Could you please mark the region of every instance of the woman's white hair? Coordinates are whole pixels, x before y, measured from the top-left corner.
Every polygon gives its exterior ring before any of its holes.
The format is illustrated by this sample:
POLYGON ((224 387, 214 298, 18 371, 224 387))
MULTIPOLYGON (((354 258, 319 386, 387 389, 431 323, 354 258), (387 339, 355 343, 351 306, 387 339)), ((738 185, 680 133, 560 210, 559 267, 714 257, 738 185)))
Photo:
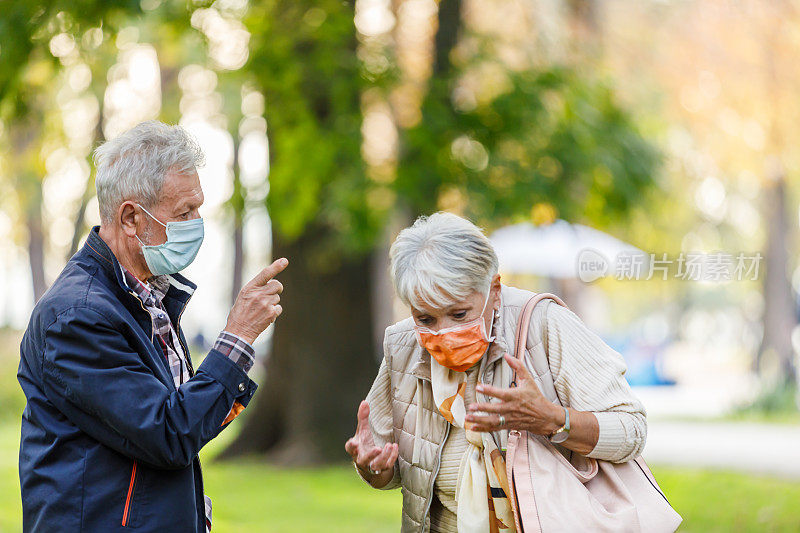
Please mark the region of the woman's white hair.
POLYGON ((489 290, 491 280, 498 271, 499 263, 494 249, 480 228, 469 221, 451 213, 438 212, 428 216, 419 217, 412 226, 401 231, 390 249, 391 274, 398 296, 405 304, 418 308, 423 303, 438 309, 446 307, 466 298, 474 291, 485 293, 489 290))
POLYGON ((204 163, 203 152, 195 140, 180 126, 172 126, 156 121, 146 121, 98 147, 93 156, 96 168, 95 182, 101 219, 102 223, 109 223, 113 220, 120 205, 125 201, 133 200, 148 208, 156 204, 167 172, 188 173, 204 163))

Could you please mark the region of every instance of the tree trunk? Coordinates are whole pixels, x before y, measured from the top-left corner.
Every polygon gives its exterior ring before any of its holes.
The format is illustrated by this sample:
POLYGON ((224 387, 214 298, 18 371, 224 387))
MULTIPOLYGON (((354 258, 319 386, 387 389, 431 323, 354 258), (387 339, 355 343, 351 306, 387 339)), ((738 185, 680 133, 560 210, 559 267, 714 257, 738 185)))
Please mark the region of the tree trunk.
POLYGON ((764 200, 765 219, 767 223, 767 243, 764 261, 763 284, 764 299, 763 338, 755 362, 755 368, 758 372, 763 368, 764 357, 769 354, 778 360, 781 382, 793 382, 795 378, 794 354, 791 339, 791 333, 796 322, 792 288, 787 272, 788 258, 788 224, 785 191, 785 181, 783 168, 776 165, 774 174, 766 185, 764 191, 764 200))
MULTIPOLYGON (((382 260, 373 254, 387 253, 379 247, 370 255, 352 258, 323 247, 330 242, 328 231, 312 225, 295 242, 287 242, 279 235, 274 236, 273 257, 289 257, 290 265, 279 277, 285 288, 281 303, 284 311, 276 324, 271 353, 266 365, 267 374, 245 416, 241 433, 220 458, 251 453, 266 453, 267 457, 282 464, 307 464, 347 458, 343 444, 355 431, 357 406, 366 395, 376 375, 381 353, 375 345, 375 298, 382 298, 374 283, 381 283, 373 274, 381 272, 382 260)), ((451 70, 450 53, 457 40, 461 24, 461 0, 443 0, 439 5, 439 26, 436 34, 433 76, 445 82, 434 97, 450 97, 446 79, 451 70)))
POLYGON ((233 245, 234 251, 230 299, 231 305, 234 304, 243 284, 244 255, 243 242, 243 225, 246 206, 240 178, 240 169, 238 161, 239 156, 240 140, 237 132, 233 131, 231 134, 234 140, 233 167, 233 191, 230 203, 233 211, 233 245))
POLYGON ((39 197, 38 199, 32 202, 28 209, 27 221, 29 233, 28 248, 29 263, 32 279, 32 286, 34 297, 34 301, 38 301, 47 289, 47 284, 45 279, 44 264, 44 238, 41 208, 41 201, 39 197))
POLYGON ((603 55, 603 37, 601 25, 600 7, 597 0, 570 0, 567 2, 568 8, 568 26, 570 30, 570 38, 569 47, 573 55, 572 61, 595 66, 601 59, 603 55))
POLYGON ((283 313, 276 323, 271 354, 266 365, 266 379, 262 382, 245 419, 241 433, 232 445, 222 454, 222 458, 249 453, 267 453, 268 457, 283 464, 310 464, 345 458, 344 441, 353 434, 358 403, 366 396, 377 372, 377 360, 373 345, 370 282, 370 256, 345 260, 319 252, 319 245, 327 240, 325 232, 311 228, 299 240, 289 243, 275 236, 273 252, 275 257, 289 257, 291 264, 279 277, 285 288, 282 298, 283 313))
POLYGON ((235 302, 243 283, 244 252, 243 245, 243 223, 244 213, 239 210, 234 210, 233 245, 234 250, 233 265, 231 280, 232 282, 231 287, 230 300, 231 306, 235 302))
MULTIPOLYGON (((94 188, 94 182, 91 173, 87 180, 79 208, 76 214, 71 244, 66 257, 67 261, 77 252, 80 242, 85 230, 85 218, 87 206, 93 194, 94 188)), ((94 140, 93 146, 97 147, 105 141, 103 129, 103 96, 102 94, 97 97, 100 105, 98 115, 98 119, 95 125, 94 140)), ((89 157, 90 163, 92 158, 90 153, 89 157)))
POLYGON ((77 251, 84 232, 86 209, 91 196, 91 191, 93 187, 91 177, 88 177, 84 193, 82 196, 81 202, 75 216, 73 235, 70 246, 65 258, 65 262, 69 260, 77 251))
POLYGON ((598 6, 596 0, 568 0, 569 20, 575 38, 579 40, 590 39, 594 39, 598 33, 599 27, 599 17, 598 6))
POLYGON ((461 25, 461 16, 462 4, 461 0, 443 0, 439 3, 438 20, 438 27, 434 38, 435 52, 433 70, 433 77, 443 76, 449 73, 452 66, 451 62, 450 55, 457 42, 461 25))
MULTIPOLYGON (((791 336, 792 330, 797 321, 792 287, 788 274, 789 253, 788 249, 790 228, 786 200, 786 170, 780 155, 786 151, 780 116, 782 112, 779 53, 782 43, 780 37, 782 32, 777 32, 769 25, 763 28, 763 62, 765 70, 764 82, 766 98, 772 103, 769 125, 768 143, 770 154, 766 161, 766 182, 763 189, 763 218, 766 222, 767 238, 763 279, 764 312, 763 319, 763 335, 754 366, 757 371, 763 370, 765 357, 775 357, 779 367, 779 382, 788 383, 795 381, 796 373, 791 336)), ((773 17, 787 16, 785 3, 774 3, 773 17)))
POLYGON ((30 152, 36 149, 36 140, 40 137, 41 126, 37 119, 41 119, 38 113, 31 112, 25 117, 12 121, 9 127, 9 136, 12 148, 10 161, 12 174, 16 176, 16 187, 19 199, 24 206, 28 232, 28 253, 34 301, 38 301, 47 289, 44 270, 45 248, 42 211, 42 184, 40 176, 30 168, 29 161, 31 157, 30 152))

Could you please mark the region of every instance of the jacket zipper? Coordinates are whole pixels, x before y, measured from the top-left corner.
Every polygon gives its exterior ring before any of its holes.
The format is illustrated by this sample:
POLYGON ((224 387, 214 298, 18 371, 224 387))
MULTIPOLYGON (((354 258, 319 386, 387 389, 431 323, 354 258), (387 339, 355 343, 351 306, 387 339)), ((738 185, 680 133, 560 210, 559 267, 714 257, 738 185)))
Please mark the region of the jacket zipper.
POLYGON ((176 334, 178 338, 180 344, 184 351, 185 360, 187 365, 190 372, 190 377, 194 376, 194 370, 190 360, 188 348, 185 345, 181 337, 180 326, 180 321, 183 313, 188 304, 188 300, 182 307, 179 313, 175 327, 176 334))
MULTIPOLYGON (((180 330, 180 321, 183 313, 188 305, 188 300, 182 307, 179 313, 175 327, 176 333, 180 344, 184 351, 185 359, 190 372, 190 376, 194 376, 194 371, 189 358, 189 353, 187 348, 181 337, 180 330)), ((201 514, 203 523, 205 523, 207 528, 209 528, 205 511, 205 500, 204 483, 201 463, 200 463, 199 456, 194 459, 197 461, 199 475, 202 500, 201 514)))
MULTIPOLYGON (((188 350, 185 345, 180 336, 179 326, 181 317, 187 306, 188 300, 182 307, 177 319, 178 325, 175 327, 179 342, 184 351, 187 365, 190 371, 190 375, 194 374, 193 367, 189 361, 188 350)), ((145 313, 150 317, 151 325, 150 342, 152 343, 154 339, 154 333, 155 327, 153 318, 147 310, 144 305, 134 292, 129 291, 129 294, 135 298, 145 313)))
POLYGON ((130 291, 128 293, 135 298, 147 315, 150 319, 151 325, 150 341, 152 344, 154 337, 154 333, 155 327, 153 318, 147 310, 144 305, 134 292, 130 291))
POLYGON ((137 463, 134 459, 133 463, 129 485, 122 520, 122 526, 127 528, 129 521, 129 516, 130 506, 133 494, 135 488, 136 480, 137 463))

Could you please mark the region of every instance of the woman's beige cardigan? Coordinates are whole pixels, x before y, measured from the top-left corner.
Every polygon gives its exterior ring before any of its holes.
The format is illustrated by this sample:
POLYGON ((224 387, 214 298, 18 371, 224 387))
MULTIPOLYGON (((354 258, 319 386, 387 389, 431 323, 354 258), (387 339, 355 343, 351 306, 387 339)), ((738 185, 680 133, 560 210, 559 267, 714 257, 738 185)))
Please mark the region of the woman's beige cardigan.
MULTIPOLYGON (((622 463, 641 454, 645 444, 647 427, 644 405, 634 396, 624 376, 627 367, 622 357, 594 333, 571 311, 549 300, 542 300, 534 310, 529 331, 526 362, 533 375, 552 374, 555 390, 542 390, 543 394, 552 401, 556 394, 563 405, 579 410, 594 412, 599 424, 599 439, 589 457, 622 463), (531 352, 544 349, 548 355, 549 368, 532 368, 531 352)), ((449 423, 439 414, 433 401, 430 380, 430 356, 417 344, 410 318, 387 328, 384 344, 384 358, 367 399, 370 405, 370 424, 377 445, 382 446, 387 442, 398 442, 400 453, 392 481, 382 489, 401 487, 403 495, 402 532, 430 531, 429 509, 433 493, 433 481, 438 473, 442 446, 449 431, 449 423)), ((503 360, 503 353, 512 353, 517 319, 523 306, 534 293, 503 285, 501 291, 501 309, 492 331, 496 338, 490 347, 485 368, 478 380, 500 387, 508 387, 511 380, 510 368, 503 360)), ((506 432, 497 432, 501 447, 505 448, 506 432)))

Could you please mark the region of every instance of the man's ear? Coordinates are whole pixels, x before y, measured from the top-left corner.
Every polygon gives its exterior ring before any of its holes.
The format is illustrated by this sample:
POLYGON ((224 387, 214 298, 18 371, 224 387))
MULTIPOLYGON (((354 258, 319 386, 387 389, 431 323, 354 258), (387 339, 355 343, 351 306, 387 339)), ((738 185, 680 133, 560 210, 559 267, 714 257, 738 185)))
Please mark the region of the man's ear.
POLYGON ((133 202, 129 201, 125 201, 120 206, 118 212, 118 219, 123 232, 129 237, 133 238, 137 234, 138 220, 140 215, 137 211, 133 202))

